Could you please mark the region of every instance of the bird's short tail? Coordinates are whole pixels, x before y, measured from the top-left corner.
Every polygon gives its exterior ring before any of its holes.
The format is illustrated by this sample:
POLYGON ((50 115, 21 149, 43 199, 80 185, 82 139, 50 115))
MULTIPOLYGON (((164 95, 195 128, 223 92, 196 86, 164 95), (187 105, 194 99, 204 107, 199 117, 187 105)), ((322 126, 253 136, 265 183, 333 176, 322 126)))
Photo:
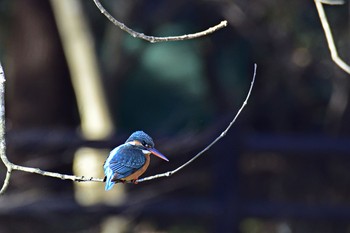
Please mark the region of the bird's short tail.
POLYGON ((113 175, 113 171, 110 169, 105 169, 107 170, 106 173, 105 183, 106 182, 105 189, 106 191, 110 190, 114 185, 116 183, 112 181, 113 175))

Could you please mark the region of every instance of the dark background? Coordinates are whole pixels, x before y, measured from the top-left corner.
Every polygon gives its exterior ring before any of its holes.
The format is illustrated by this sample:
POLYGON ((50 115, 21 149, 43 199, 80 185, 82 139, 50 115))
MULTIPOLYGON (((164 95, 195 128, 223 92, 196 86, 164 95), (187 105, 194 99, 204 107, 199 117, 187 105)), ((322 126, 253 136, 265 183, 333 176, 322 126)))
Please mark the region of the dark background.
MULTIPOLYGON (((201 31, 226 19, 229 26, 210 35, 195 40, 153 44, 134 38, 115 27, 101 14, 92 1, 81 1, 92 31, 104 89, 116 129, 112 136, 97 142, 84 139, 79 132, 80 118, 68 68, 50 2, 42 0, 2 0, 0 4, 0 57, 6 76, 6 102, 8 159, 15 163, 71 175, 74 151, 82 146, 111 149, 125 140, 132 131, 143 129, 154 138, 158 148, 171 159, 167 164, 156 161, 145 175, 149 175, 174 169, 192 157, 223 131, 244 101, 253 75, 253 64, 258 63, 257 79, 248 104, 227 136, 199 159, 173 177, 146 182, 135 186, 126 184, 127 199, 118 205, 98 204, 83 207, 74 199, 74 183, 15 171, 9 188, 0 201, 0 232, 197 232, 288 233, 292 232, 323 233, 350 232, 350 139, 349 76, 332 62, 320 21, 313 1, 242 1, 104 1, 106 9, 131 28, 149 35, 160 36, 180 35, 201 31), (121 217, 120 222, 110 217, 121 217)), ((349 63, 350 59, 349 3, 341 6, 325 6, 340 57, 349 63)), ((1 179, 5 174, 5 167, 1 166, 1 179)))

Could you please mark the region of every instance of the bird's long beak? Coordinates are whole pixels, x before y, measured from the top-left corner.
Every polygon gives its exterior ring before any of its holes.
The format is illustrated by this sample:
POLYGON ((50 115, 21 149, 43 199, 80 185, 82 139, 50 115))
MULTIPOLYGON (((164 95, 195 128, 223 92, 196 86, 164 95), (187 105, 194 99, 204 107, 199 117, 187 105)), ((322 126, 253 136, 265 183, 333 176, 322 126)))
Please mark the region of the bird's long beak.
POLYGON ((154 148, 149 148, 148 150, 153 154, 158 157, 166 161, 169 161, 163 154, 154 148))

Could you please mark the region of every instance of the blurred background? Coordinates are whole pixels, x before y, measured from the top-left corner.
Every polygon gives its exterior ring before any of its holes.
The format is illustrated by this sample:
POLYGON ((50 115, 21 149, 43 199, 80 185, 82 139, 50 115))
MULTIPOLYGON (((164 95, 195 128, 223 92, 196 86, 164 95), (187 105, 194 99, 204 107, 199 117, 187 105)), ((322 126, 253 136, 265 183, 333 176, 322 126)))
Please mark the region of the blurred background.
MULTIPOLYGON (((66 174, 103 177, 102 165, 111 149, 124 142, 133 131, 142 129, 153 137, 157 148, 171 160, 168 164, 154 157, 144 177, 176 168, 199 152, 225 129, 243 102, 252 79, 254 62, 258 64, 257 79, 248 104, 229 133, 208 152, 173 177, 155 180, 135 185, 116 185, 112 191, 104 192, 104 183, 90 183, 80 184, 17 171, 13 172, 10 185, 5 195, 0 198, 0 232, 75 232, 79 233, 142 232, 176 232, 307 233, 350 232, 350 116, 349 97, 350 77, 332 62, 320 21, 313 1, 246 1, 242 0, 192 1, 162 1, 112 0, 101 2, 111 14, 134 30, 156 36, 174 36, 202 31, 226 19, 229 26, 210 35, 195 40, 153 44, 134 38, 117 28, 102 15, 92 0, 1 0, 0 5, 0 59, 6 75, 7 154, 10 161, 18 164, 66 174)), ((325 6, 339 54, 346 62, 350 63, 350 7, 348 1, 342 6, 325 6)), ((7 169, 0 165, 0 179, 4 178, 7 169)))

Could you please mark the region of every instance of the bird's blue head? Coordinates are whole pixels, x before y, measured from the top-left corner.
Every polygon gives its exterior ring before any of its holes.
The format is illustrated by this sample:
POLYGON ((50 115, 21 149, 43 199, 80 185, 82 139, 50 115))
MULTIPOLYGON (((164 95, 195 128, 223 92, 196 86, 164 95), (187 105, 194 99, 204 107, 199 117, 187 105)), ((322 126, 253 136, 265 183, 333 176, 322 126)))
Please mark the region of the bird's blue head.
POLYGON ((128 143, 140 149, 145 153, 151 153, 164 160, 169 161, 164 155, 154 148, 154 144, 153 140, 149 135, 142 131, 137 131, 133 133, 132 133, 130 137, 126 140, 126 143, 128 143))
POLYGON ((143 146, 148 147, 154 147, 154 143, 152 138, 149 135, 142 131, 137 131, 133 133, 132 133, 130 137, 126 140, 126 143, 134 141, 136 141, 140 142, 143 146))

